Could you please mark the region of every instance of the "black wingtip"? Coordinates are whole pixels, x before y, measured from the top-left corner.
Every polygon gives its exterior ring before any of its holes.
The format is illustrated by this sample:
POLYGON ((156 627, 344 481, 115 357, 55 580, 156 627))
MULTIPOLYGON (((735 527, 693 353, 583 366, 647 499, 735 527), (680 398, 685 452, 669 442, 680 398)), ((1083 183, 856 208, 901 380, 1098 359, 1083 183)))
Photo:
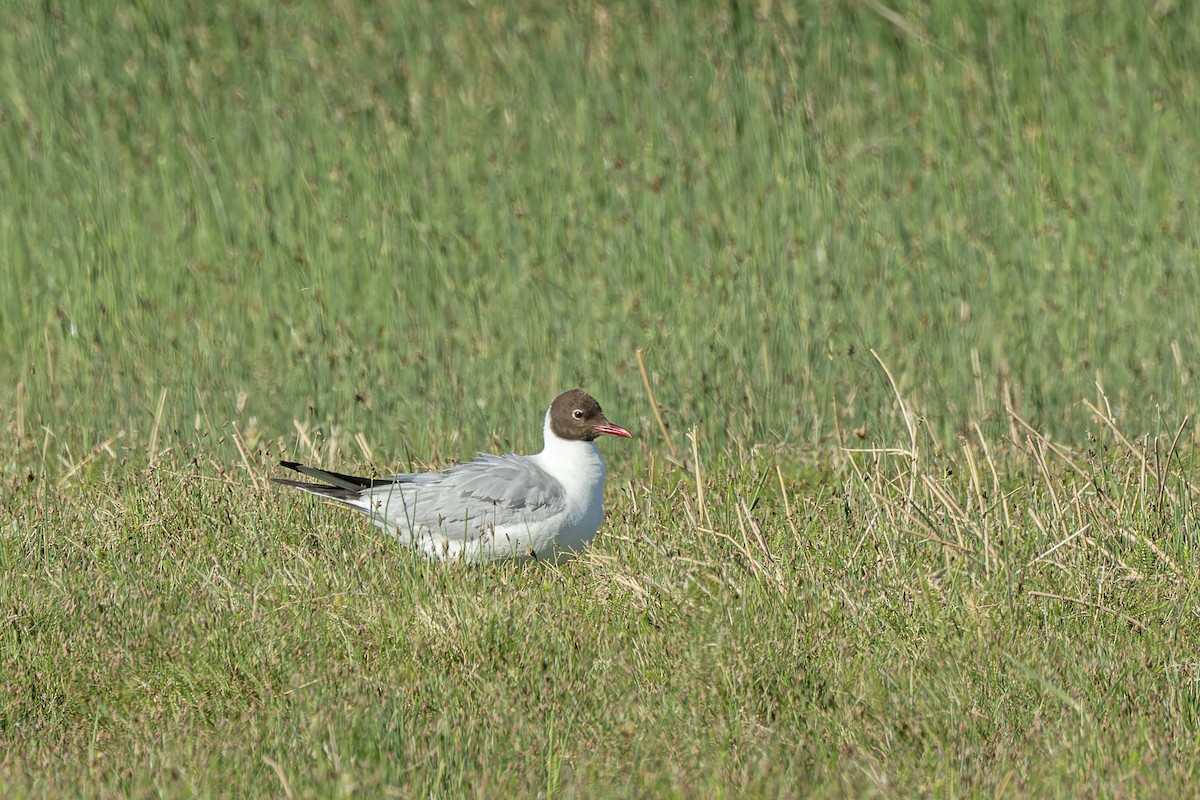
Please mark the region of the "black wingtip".
POLYGON ((271 481, 280 485, 292 487, 311 494, 349 503, 360 496, 361 491, 334 486, 296 481, 286 479, 272 478, 271 481))
POLYGON ((286 461, 279 461, 280 466, 296 471, 310 478, 327 483, 335 487, 360 492, 374 487, 406 481, 407 476, 397 476, 389 478, 371 478, 346 474, 304 465, 298 462, 286 461))

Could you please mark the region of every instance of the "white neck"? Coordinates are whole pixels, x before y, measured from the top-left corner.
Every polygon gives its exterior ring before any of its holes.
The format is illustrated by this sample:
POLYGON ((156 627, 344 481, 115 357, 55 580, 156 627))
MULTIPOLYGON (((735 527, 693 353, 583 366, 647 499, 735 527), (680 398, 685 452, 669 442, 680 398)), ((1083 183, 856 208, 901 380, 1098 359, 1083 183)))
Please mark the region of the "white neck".
POLYGON ((605 466, 602 456, 593 442, 559 438, 551 429, 548 411, 544 426, 544 449, 535 456, 540 467, 560 482, 569 497, 587 500, 598 494, 602 494, 605 477, 605 466))

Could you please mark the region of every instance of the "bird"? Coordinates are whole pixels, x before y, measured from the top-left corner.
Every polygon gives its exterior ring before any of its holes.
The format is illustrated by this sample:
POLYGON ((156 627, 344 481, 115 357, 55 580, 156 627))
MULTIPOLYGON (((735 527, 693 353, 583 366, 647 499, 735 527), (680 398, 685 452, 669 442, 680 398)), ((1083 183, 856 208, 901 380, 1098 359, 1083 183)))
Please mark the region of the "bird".
POLYGON ((475 563, 511 559, 533 559, 560 563, 570 559, 593 539, 604 519, 603 502, 605 463, 594 441, 602 435, 633 439, 631 432, 608 421, 596 399, 578 387, 559 394, 548 407, 544 420, 544 448, 535 455, 479 455, 474 460, 434 472, 399 474, 382 478, 353 476, 283 460, 279 464, 321 483, 274 478, 273 482, 326 498, 365 513, 371 522, 431 560, 475 563))

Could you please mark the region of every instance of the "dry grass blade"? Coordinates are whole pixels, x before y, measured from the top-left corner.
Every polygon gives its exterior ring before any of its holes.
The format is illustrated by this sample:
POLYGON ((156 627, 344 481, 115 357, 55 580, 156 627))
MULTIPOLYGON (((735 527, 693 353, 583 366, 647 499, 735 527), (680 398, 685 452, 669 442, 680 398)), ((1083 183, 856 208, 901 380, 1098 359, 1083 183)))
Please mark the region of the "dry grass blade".
POLYGON ((992 494, 1000 500, 1004 525, 1007 529, 1011 524, 1011 517, 1008 506, 1006 494, 1002 491, 1000 479, 992 456, 991 449, 978 424, 973 425, 992 478, 992 494))
POLYGON ((792 509, 789 498, 789 494, 783 477, 782 468, 776 463, 775 469, 780 489, 781 499, 784 505, 784 510, 785 518, 790 528, 794 540, 798 542, 800 538, 799 533, 796 527, 792 509))
POLYGON ((153 467, 158 457, 159 440, 167 396, 167 390, 164 386, 161 390, 150 435, 147 449, 149 466, 153 467))
POLYGON ((644 361, 642 348, 637 348, 635 352, 641 377, 655 418, 665 442, 670 450, 673 462, 679 465, 678 453, 670 436, 658 403, 654 394, 644 361))
POLYGON ((16 388, 15 418, 14 429, 15 437, 18 447, 22 445, 26 437, 25 426, 26 400, 26 389, 23 381, 18 381, 16 388))
POLYGON ((240 456, 242 465, 247 474, 257 487, 262 490, 266 485, 266 481, 264 477, 252 467, 249 455, 248 449, 245 444, 237 424, 233 422, 233 440, 240 456))
POLYGON ((920 468, 920 457, 917 433, 917 418, 904 399, 889 368, 875 350, 871 349, 871 353, 886 375, 900 410, 909 438, 909 445, 908 452, 910 460, 909 490, 908 497, 911 502, 914 498, 917 480, 920 468))
POLYGON ((355 441, 358 446, 363 457, 367 463, 374 465, 375 461, 374 454, 364 434, 360 431, 355 434, 355 441))
POLYGON ((1122 531, 1123 536, 1128 540, 1136 544, 1145 546, 1148 549, 1178 578, 1183 578, 1183 573, 1177 563, 1172 559, 1158 546, 1145 535, 1136 535, 1128 531, 1122 531))
MULTIPOLYGON (((1085 398, 1083 403, 1113 434, 1129 453, 1139 460, 1145 469, 1151 468, 1145 453, 1131 442, 1120 429, 1111 415, 1111 408, 1106 412, 1101 410, 1094 404, 1085 398)), ((1107 398, 1103 394, 1103 389, 1097 385, 1098 389, 1104 397, 1107 405, 1107 398)))
POLYGON ((751 514, 743 499, 739 497, 735 505, 740 529, 746 552, 750 552, 750 543, 747 537, 747 529, 754 534, 754 545, 761 554, 761 559, 754 560, 757 569, 762 575, 775 581, 781 588, 784 584, 783 575, 771 552, 768 544, 757 522, 751 514), (771 569, 767 571, 766 564, 770 565, 771 569))
POLYGON ((709 517, 705 503, 702 469, 698 451, 698 430, 694 427, 687 435, 691 444, 693 460, 694 476, 696 491, 696 510, 700 524, 708 526, 709 522, 709 517))
POLYGON ((1028 562, 1026 568, 1030 567, 1042 560, 1047 558, 1059 549, 1067 544, 1076 538, 1081 536, 1091 527, 1089 523, 1069 535, 1055 544, 1047 550, 1028 562))
POLYGON ((292 800, 295 796, 289 780, 282 767, 273 759, 264 755, 261 761, 268 766, 275 774, 279 781, 284 797, 288 800, 292 800))
POLYGON ((121 431, 115 436, 109 438, 92 448, 91 452, 81 460, 69 463, 66 470, 56 480, 57 485, 62 486, 67 483, 98 455, 103 451, 115 459, 115 455, 112 446, 116 441, 124 437, 126 431, 121 431))
POLYGON ((896 11, 884 5, 878 0, 859 0, 860 4, 869 9, 904 34, 914 39, 922 45, 926 45, 930 43, 928 36, 921 30, 896 11))
POLYGON ((1040 597, 1078 605, 1095 609, 1122 619, 1139 630, 1144 632, 1148 630, 1147 626, 1142 622, 1124 613, 1107 606, 1083 599, 1054 593, 1030 590, 1029 595, 1035 597, 1040 597))
POLYGON ((1046 448, 1053 452, 1076 473, 1087 481, 1092 477, 1073 459, 1068 451, 1051 441, 1031 425, 1014 410, 1010 407, 1006 407, 1006 412, 1012 420, 1020 424, 1032 438, 1046 448))
POLYGON ((297 419, 293 419, 293 425, 296 431, 299 441, 299 445, 301 449, 308 453, 311 459, 317 455, 317 447, 313 440, 308 436, 308 425, 297 419))
MULTIPOLYGON (((1160 474, 1165 474, 1169 471, 1171 463, 1177 452, 1178 444, 1183 432, 1190 421, 1190 416, 1185 416, 1178 427, 1168 450, 1165 461, 1159 470, 1160 474)), ((1167 489, 1167 480, 1160 480, 1158 484, 1159 488, 1156 507, 1161 515, 1164 497, 1167 489)), ((1183 482, 1193 494, 1196 494, 1196 488, 1182 473, 1180 476, 1183 482)))

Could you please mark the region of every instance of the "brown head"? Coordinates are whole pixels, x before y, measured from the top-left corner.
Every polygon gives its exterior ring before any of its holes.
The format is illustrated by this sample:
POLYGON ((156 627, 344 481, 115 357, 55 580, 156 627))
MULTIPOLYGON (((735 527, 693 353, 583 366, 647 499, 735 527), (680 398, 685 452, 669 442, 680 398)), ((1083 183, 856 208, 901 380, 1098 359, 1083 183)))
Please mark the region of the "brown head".
POLYGON ((579 389, 573 389, 560 394, 552 403, 549 410, 549 422, 551 431, 559 438, 572 441, 593 441, 601 435, 607 434, 627 438, 633 438, 631 434, 624 428, 609 422, 604 415, 598 402, 587 393, 579 389))

